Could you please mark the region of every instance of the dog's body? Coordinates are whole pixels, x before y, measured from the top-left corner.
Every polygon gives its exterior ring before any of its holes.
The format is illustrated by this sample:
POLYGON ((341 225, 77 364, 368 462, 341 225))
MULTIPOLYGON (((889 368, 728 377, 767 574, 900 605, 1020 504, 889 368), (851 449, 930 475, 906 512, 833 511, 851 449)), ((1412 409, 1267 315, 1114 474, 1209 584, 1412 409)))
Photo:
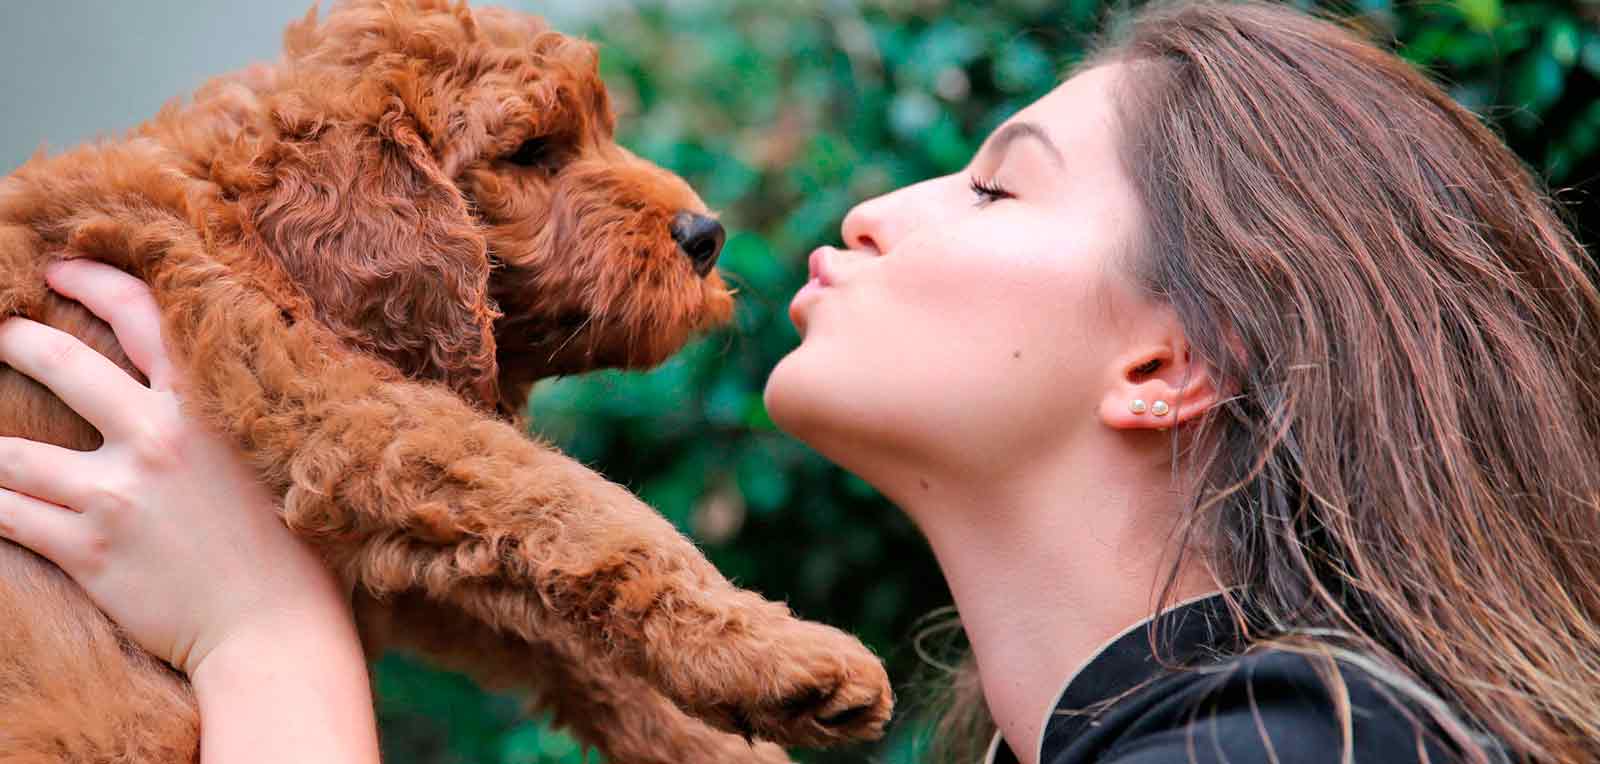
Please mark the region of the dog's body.
MULTIPOLYGON (((0 315, 26 315, 70 332, 132 371, 106 325, 45 289, 41 269, 56 258, 98 258, 144 278, 162 306, 166 341, 187 373, 184 405, 232 437, 283 501, 283 517, 355 586, 358 618, 370 649, 413 648, 493 685, 533 689, 538 704, 617 763, 785 762, 776 745, 747 743, 741 734, 789 744, 821 744, 879 734, 891 700, 881 665, 854 639, 731 586, 672 526, 618 486, 525 435, 509 420, 536 379, 606 366, 644 367, 661 361, 696 331, 728 320, 732 299, 711 267, 722 235, 684 182, 618 147, 591 46, 551 32, 531 18, 426 0, 358 1, 290 28, 284 62, 209 83, 188 106, 170 107, 128 139, 34 160, 0 183, 0 315)), ((0 762, 189 762, 197 756, 198 720, 183 678, 131 646, 60 571, 20 548, 0 543, 0 762)), ((0 432, 90 450, 100 436, 44 389, 0 367, 0 432)))

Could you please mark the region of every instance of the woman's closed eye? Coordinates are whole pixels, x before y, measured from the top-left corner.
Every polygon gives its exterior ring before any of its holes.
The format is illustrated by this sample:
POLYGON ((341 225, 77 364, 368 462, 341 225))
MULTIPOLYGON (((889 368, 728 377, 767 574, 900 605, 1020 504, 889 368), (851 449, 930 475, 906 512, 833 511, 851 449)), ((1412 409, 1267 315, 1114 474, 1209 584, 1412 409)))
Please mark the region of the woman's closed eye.
POLYGON ((1014 194, 1003 187, 996 180, 980 178, 975 176, 970 182, 970 188, 978 198, 975 205, 981 208, 998 201, 1015 198, 1014 194))

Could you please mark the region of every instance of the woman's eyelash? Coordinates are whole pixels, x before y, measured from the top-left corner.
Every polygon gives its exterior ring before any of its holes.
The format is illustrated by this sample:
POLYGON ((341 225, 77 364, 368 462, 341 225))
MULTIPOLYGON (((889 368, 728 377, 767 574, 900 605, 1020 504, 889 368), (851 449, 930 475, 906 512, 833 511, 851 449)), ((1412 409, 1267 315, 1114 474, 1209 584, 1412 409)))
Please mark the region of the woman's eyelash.
POLYGON ((1000 200, 1014 198, 1014 194, 999 185, 997 181, 974 177, 969 184, 973 193, 979 197, 978 206, 983 206, 1000 200))

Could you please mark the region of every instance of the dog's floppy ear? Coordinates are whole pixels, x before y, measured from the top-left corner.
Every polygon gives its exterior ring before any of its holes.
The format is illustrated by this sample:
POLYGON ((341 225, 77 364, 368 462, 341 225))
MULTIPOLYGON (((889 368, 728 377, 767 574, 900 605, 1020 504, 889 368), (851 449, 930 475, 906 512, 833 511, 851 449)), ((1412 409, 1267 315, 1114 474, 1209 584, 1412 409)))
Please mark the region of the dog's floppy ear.
POLYGON ((361 102, 362 119, 333 119, 303 98, 280 97, 270 110, 278 138, 266 153, 261 186, 242 200, 266 249, 308 295, 320 318, 349 343, 389 360, 410 376, 438 380, 486 406, 498 402, 493 324, 498 314, 488 296, 489 260, 485 242, 459 189, 444 175, 401 97, 390 88, 372 88, 346 95, 361 102))

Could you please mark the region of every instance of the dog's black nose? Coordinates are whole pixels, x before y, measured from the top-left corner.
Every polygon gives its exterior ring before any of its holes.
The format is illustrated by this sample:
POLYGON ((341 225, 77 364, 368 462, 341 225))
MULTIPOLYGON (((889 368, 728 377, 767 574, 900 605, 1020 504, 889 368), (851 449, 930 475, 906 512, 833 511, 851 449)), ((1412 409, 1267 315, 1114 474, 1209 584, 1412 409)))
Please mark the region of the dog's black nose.
POLYGON ((671 227, 672 236, 692 263, 696 273, 701 276, 707 275, 713 267, 723 246, 726 234, 722 225, 714 219, 707 216, 683 211, 676 216, 671 227))

